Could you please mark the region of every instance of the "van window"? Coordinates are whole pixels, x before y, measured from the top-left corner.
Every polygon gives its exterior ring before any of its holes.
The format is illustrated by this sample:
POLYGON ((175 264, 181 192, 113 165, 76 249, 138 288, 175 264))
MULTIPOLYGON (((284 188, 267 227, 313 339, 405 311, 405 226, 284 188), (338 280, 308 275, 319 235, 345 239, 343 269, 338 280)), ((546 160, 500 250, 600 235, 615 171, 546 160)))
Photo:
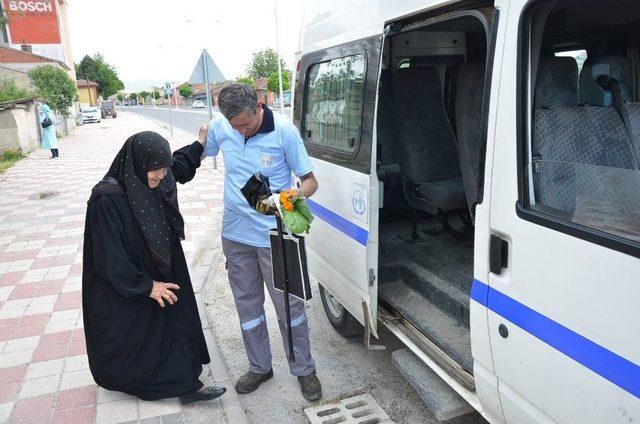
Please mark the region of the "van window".
POLYGON ((628 20, 640 18, 640 12, 636 11, 635 16, 629 17, 623 7, 617 8, 590 0, 585 0, 589 5, 567 0, 557 0, 547 16, 542 7, 530 9, 525 18, 531 22, 530 32, 522 41, 538 48, 527 50, 528 60, 522 60, 521 80, 529 83, 520 89, 523 112, 528 125, 521 125, 527 132, 522 152, 524 158, 522 191, 525 198, 522 206, 542 217, 542 223, 549 216, 549 226, 607 246, 620 245, 620 250, 637 252, 640 241, 640 133, 640 104, 633 97, 633 63, 625 53, 639 48, 640 38, 617 35, 628 20), (585 46, 597 39, 597 50, 578 50, 553 53, 553 43, 579 42, 585 46), (600 13, 609 16, 606 27, 588 17, 600 13), (618 82, 619 91, 603 83, 603 75, 618 82))
POLYGON ((364 88, 365 61, 363 55, 353 55, 315 64, 309 67, 307 82, 306 99, 304 112, 304 134, 306 141, 335 150, 351 153, 355 151, 359 144, 364 88))

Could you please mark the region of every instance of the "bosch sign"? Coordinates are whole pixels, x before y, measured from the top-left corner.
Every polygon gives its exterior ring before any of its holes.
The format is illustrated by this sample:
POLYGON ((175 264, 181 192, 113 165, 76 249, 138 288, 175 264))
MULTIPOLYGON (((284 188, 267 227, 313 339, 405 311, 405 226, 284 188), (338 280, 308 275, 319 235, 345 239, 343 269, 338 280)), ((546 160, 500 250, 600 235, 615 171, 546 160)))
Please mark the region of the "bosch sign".
POLYGON ((48 0, 40 1, 24 1, 8 0, 8 10, 14 12, 53 12, 52 1, 48 0))
POLYGON ((2 0, 3 8, 8 20, 7 25, 12 43, 41 44, 59 44, 61 40, 58 23, 56 0, 2 0))

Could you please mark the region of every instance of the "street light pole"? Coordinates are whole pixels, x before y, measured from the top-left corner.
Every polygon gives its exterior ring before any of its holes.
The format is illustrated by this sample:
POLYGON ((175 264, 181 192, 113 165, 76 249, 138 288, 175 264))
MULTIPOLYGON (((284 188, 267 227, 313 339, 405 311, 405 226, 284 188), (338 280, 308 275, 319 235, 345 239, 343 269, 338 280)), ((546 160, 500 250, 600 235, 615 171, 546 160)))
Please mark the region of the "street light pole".
POLYGON ((274 0, 275 25, 276 29, 276 48, 277 58, 278 72, 279 90, 280 106, 281 112, 284 116, 284 107, 283 88, 282 75, 281 62, 279 48, 278 23, 277 0, 274 0))

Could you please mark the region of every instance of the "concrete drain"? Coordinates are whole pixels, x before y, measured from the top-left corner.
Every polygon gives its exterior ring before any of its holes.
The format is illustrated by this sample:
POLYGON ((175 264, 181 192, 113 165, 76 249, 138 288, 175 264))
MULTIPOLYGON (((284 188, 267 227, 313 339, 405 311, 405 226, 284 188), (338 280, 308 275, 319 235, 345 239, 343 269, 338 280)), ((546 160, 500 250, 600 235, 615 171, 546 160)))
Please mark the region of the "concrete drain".
POLYGON ((331 403, 304 409, 304 411, 312 424, 376 424, 383 423, 388 424, 393 423, 385 412, 370 394, 364 394, 340 400, 339 402, 331 403))
POLYGON ((56 191, 44 191, 46 192, 42 192, 36 193, 30 197, 30 199, 35 200, 46 200, 56 196, 60 193, 56 191))

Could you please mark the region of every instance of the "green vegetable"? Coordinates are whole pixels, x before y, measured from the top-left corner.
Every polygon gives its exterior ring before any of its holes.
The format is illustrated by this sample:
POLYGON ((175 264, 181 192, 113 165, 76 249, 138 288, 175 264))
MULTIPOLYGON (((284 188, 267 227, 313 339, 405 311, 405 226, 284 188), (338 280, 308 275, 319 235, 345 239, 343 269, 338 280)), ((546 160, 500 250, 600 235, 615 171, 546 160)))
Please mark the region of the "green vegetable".
POLYGON ((310 225, 314 218, 305 199, 299 198, 294 201, 294 211, 286 211, 283 207, 281 210, 282 219, 287 228, 294 234, 298 234, 309 233, 310 225))

